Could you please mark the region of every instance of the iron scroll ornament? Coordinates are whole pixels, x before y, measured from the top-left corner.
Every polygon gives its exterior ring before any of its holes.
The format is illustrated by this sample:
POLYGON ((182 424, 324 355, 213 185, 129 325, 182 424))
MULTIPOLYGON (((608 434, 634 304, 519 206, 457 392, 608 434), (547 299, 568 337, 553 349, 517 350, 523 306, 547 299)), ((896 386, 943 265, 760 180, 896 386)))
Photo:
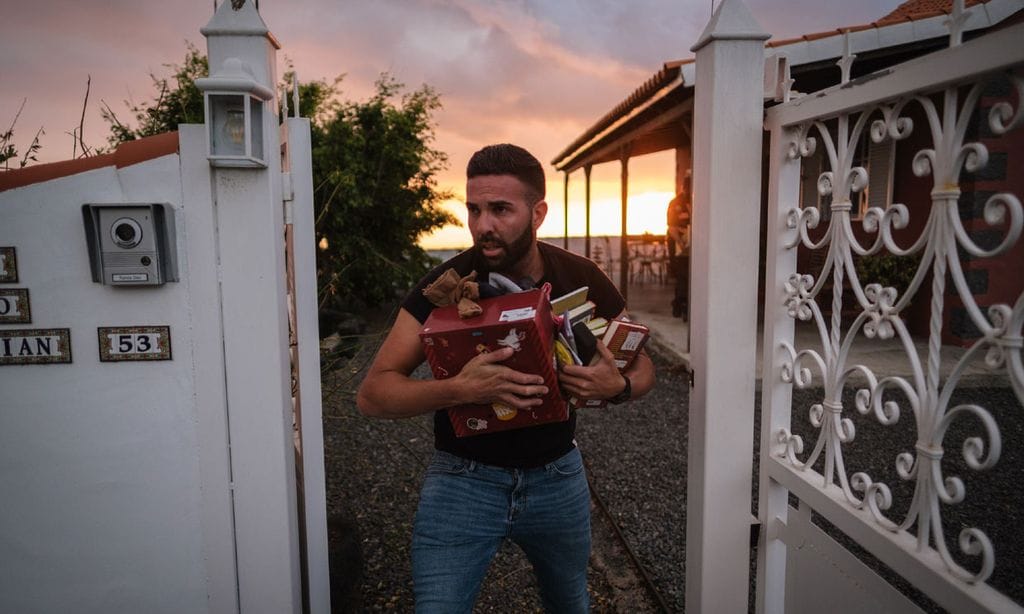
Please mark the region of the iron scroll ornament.
MULTIPOLYGON (((1024 211, 1017 196, 1005 192, 992 195, 983 206, 983 221, 1004 233, 994 248, 980 247, 965 229, 958 211, 961 171, 976 172, 990 162, 984 143, 963 141, 987 81, 979 81, 964 89, 953 85, 934 96, 916 95, 834 117, 835 133, 820 119, 795 127, 788 151, 791 160, 813 156, 820 138, 829 169, 818 176, 817 192, 833 199, 824 234, 816 241, 810 233, 824 221, 819 209, 794 207, 786 213, 786 249, 827 250, 820 276, 793 273, 782 287, 788 317, 815 324, 822 349, 797 348, 784 340, 778 345, 785 357, 780 379, 799 388, 809 388, 817 372, 823 380, 823 399, 809 408, 809 420, 818 433, 813 449, 802 461, 804 439, 784 428, 775 431, 776 454, 800 472, 823 460, 823 487, 838 482, 848 503, 856 509, 868 509, 875 521, 892 532, 915 530, 919 549, 933 544, 950 573, 968 583, 986 582, 995 567, 993 544, 982 530, 971 526, 961 531, 957 543, 962 554, 981 558, 977 571, 970 572, 953 559, 943 533, 940 506, 964 502, 967 490, 960 476, 943 476, 944 441, 952 422, 972 415, 981 426, 981 433, 964 438, 961 453, 968 467, 976 472, 992 468, 1000 458, 1001 440, 997 421, 983 405, 971 403, 953 405, 951 399, 969 365, 980 361, 992 372, 1005 372, 1017 398, 1024 404, 1024 366, 1022 336, 1024 328, 1024 293, 1012 305, 996 304, 983 311, 974 298, 961 267, 959 251, 980 258, 1003 255, 1018 243, 1024 224, 1024 211), (863 246, 853 232, 851 197, 868 186, 868 169, 854 165, 854 150, 866 129, 873 143, 906 139, 915 129, 912 119, 904 114, 912 104, 925 116, 932 147, 917 152, 910 168, 917 177, 933 176, 931 205, 923 232, 907 246, 898 245, 893 232, 907 227, 911 213, 904 204, 868 208, 861 221, 863 231, 874 240, 863 246), (855 439, 856 429, 843 404, 842 393, 847 384, 856 387, 854 407, 861 416, 871 414, 881 425, 894 426, 909 409, 917 434, 913 451, 901 451, 894 460, 898 478, 915 483, 912 500, 904 518, 894 521, 886 515, 893 502, 889 485, 872 479, 866 471, 847 471, 842 447, 855 439), (941 339, 947 275, 971 322, 982 333, 955 365, 944 382, 940 379, 941 339), (849 363, 849 349, 862 331, 867 339, 897 339, 907 358, 911 376, 877 376, 869 366, 849 363), (859 278, 853 257, 880 254, 883 250, 896 256, 920 256, 920 263, 905 292, 859 278), (914 345, 902 313, 931 274, 927 352, 922 359, 914 345), (842 291, 848 283, 860 310, 846 332, 842 330, 842 291), (832 309, 828 322, 818 301, 830 298, 832 309), (831 297, 822 291, 831 275, 831 297), (890 399, 902 395, 903 404, 890 399)), ((1016 91, 1017 108, 1003 100, 990 107, 987 120, 992 134, 1003 135, 1024 123, 1024 77, 1005 74, 1016 91)))

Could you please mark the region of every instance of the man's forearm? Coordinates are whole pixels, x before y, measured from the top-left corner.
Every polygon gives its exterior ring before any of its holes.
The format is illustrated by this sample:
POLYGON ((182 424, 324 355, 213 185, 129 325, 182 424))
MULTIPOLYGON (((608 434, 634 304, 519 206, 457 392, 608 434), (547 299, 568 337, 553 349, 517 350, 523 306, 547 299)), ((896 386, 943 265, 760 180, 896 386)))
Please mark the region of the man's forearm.
POLYGON ((641 352, 637 358, 623 374, 630 379, 631 391, 631 398, 639 398, 651 390, 655 383, 655 371, 653 363, 646 352, 641 352))
POLYGON ((357 395, 357 406, 364 415, 393 419, 412 417, 462 403, 460 386, 454 379, 436 380, 432 379, 426 380, 414 379, 397 372, 375 374, 372 381, 364 382, 357 395))

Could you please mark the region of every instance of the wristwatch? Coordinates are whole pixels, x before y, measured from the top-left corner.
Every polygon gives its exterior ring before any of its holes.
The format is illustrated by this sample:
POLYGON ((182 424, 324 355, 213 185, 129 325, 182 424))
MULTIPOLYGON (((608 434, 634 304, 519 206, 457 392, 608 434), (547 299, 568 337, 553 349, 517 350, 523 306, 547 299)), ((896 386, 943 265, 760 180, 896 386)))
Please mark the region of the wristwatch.
POLYGON ((623 375, 622 376, 625 382, 625 386, 621 392, 620 392, 607 400, 613 404, 620 404, 630 400, 631 396, 631 381, 627 376, 623 375))

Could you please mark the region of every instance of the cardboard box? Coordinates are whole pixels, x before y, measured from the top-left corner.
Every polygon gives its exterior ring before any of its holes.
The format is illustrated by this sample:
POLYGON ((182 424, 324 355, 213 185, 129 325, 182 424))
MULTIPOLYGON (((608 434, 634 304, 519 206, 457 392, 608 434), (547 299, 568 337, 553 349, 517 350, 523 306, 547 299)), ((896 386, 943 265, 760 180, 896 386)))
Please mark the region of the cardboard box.
POLYGON ((568 408, 559 391, 553 353, 553 326, 548 294, 541 290, 531 290, 478 301, 483 310, 480 315, 464 319, 460 319, 455 306, 440 307, 433 310, 421 330, 420 339, 435 379, 445 379, 457 375, 469 360, 481 353, 494 351, 509 345, 515 349, 514 355, 502 364, 518 371, 541 375, 548 390, 544 403, 528 410, 518 410, 502 405, 462 405, 447 410, 457 437, 464 437, 568 420, 568 408))

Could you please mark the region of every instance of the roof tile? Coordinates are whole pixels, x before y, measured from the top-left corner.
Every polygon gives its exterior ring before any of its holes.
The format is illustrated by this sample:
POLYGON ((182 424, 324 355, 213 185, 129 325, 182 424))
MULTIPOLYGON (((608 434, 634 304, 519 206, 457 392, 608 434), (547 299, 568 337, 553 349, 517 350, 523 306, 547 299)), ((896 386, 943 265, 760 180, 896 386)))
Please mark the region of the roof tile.
POLYGON ((173 153, 178 151, 178 131, 173 131, 122 143, 112 152, 106 154, 31 166, 19 169, 0 172, 0 192, 109 166, 121 168, 173 153))

